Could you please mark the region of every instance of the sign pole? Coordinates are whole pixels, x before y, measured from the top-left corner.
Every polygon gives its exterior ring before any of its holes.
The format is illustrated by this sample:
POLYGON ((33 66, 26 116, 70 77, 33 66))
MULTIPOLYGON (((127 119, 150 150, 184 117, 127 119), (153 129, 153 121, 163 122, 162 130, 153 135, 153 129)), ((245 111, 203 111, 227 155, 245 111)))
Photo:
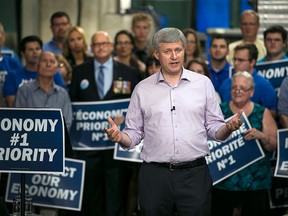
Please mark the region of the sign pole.
POLYGON ((23 173, 21 173, 21 216, 25 216, 25 174, 23 173))

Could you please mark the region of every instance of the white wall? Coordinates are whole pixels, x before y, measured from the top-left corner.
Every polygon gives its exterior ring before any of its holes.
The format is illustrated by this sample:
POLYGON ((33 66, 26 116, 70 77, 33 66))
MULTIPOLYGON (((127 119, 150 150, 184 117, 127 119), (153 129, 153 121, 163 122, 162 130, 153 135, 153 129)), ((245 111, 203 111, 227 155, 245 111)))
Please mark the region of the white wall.
POLYGON ((39 35, 39 28, 40 24, 39 15, 39 1, 37 0, 22 0, 22 12, 21 10, 22 16, 21 23, 22 27, 22 31, 21 33, 23 37, 34 34, 35 35, 39 35))
MULTIPOLYGON (((35 34, 40 36, 44 42, 45 41, 49 40, 52 36, 50 28, 50 17, 54 12, 59 11, 64 11, 68 13, 71 19, 71 21, 75 26, 77 23, 77 6, 78 0, 23 0, 22 11, 23 16, 22 21, 22 36, 24 37, 28 35, 35 34)), ((82 0, 81 22, 80 24, 86 32, 86 38, 89 45, 92 34, 99 30, 103 30, 108 32, 111 36, 113 38, 117 31, 122 29, 126 29, 130 30, 131 26, 132 15, 120 15, 116 13, 117 9, 117 0, 82 0)))

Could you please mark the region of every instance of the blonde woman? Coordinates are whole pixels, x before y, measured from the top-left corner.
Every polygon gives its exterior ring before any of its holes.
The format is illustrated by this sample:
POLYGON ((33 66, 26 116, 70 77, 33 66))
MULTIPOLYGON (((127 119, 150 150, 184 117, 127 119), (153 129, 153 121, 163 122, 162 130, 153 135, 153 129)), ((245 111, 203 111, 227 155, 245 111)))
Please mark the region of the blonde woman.
POLYGON ((85 32, 84 29, 78 26, 73 26, 75 27, 70 28, 67 33, 65 39, 63 47, 63 55, 68 61, 71 65, 72 66, 78 65, 84 63, 87 59, 92 58, 89 53, 88 51, 88 47, 85 36, 85 32))

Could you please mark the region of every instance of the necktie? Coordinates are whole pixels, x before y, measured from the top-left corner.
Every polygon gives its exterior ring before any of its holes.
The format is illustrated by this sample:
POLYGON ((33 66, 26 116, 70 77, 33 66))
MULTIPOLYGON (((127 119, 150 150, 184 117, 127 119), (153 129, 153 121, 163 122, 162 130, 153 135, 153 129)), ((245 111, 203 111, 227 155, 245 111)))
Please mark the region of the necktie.
POLYGON ((100 99, 103 99, 104 97, 104 69, 103 71, 104 66, 102 65, 100 65, 99 70, 97 81, 98 92, 100 99))

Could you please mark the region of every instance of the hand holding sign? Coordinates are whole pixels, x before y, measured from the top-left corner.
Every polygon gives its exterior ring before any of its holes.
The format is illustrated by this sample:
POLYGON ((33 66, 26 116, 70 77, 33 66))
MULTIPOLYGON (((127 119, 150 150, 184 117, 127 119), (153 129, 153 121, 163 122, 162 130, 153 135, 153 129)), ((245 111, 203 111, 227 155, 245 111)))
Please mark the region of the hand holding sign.
POLYGON ((250 128, 252 129, 248 129, 246 132, 244 137, 246 140, 259 139, 263 138, 263 136, 265 136, 263 132, 260 131, 255 128, 250 128))

